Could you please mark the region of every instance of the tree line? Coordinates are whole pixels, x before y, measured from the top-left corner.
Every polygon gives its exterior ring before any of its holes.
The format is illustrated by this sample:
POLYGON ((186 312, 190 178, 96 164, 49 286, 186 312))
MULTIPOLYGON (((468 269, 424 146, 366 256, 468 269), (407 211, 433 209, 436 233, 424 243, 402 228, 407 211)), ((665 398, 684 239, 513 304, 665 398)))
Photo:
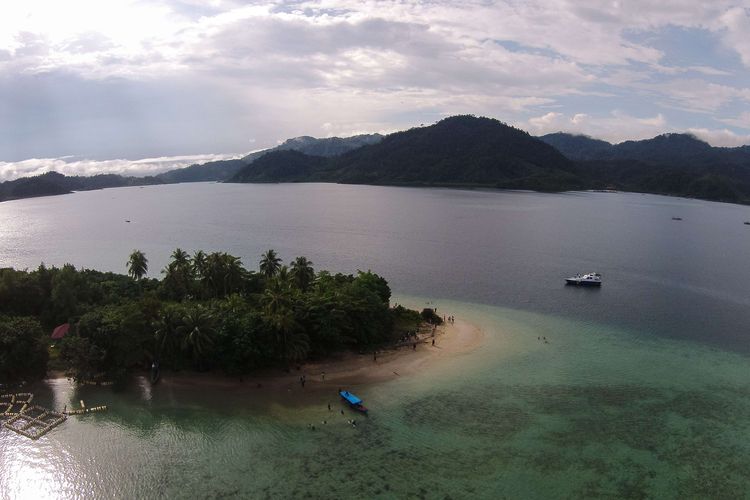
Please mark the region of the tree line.
POLYGON ((176 370, 218 370, 231 374, 243 374, 262 367, 288 367, 293 364, 347 350, 368 351, 392 342, 417 328, 421 316, 415 311, 389 305, 391 292, 385 279, 369 271, 345 274, 314 270, 312 261, 299 256, 286 266, 273 249, 262 254, 257 270, 247 270, 239 258, 223 252, 195 252, 192 256, 177 247, 159 279, 148 277, 148 260, 142 251, 133 251, 127 262, 128 275, 76 268, 68 263, 60 268, 41 265, 35 270, 0 269, 0 382, 42 377, 49 368, 58 369, 79 380, 124 380, 129 371, 159 362, 161 367, 176 370), (61 323, 70 323, 70 332, 50 350, 50 331, 61 323))

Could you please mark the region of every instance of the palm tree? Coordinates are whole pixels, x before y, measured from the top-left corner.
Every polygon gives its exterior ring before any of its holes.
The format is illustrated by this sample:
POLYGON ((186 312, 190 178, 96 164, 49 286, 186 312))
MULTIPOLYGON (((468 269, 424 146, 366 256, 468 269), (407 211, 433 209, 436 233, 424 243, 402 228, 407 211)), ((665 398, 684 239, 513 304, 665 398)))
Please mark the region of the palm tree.
POLYGON ((189 352, 197 366, 202 369, 204 357, 213 346, 213 336, 215 332, 215 325, 214 318, 202 307, 198 306, 184 314, 178 327, 177 332, 182 338, 182 348, 189 352))
POLYGON ((148 261, 146 258, 144 253, 138 250, 134 250, 131 254, 128 261, 128 274, 136 280, 139 280, 146 275, 148 268, 148 261))
POLYGON ((269 249, 268 251, 263 254, 260 263, 260 272, 268 278, 272 277, 277 273, 281 266, 281 258, 277 257, 276 253, 273 249, 269 249))
POLYGON ((226 295, 237 292, 242 288, 242 281, 246 271, 243 267, 240 258, 225 253, 223 254, 224 264, 224 295, 226 295))
POLYGON ((299 289, 303 291, 307 290, 309 286, 315 278, 315 273, 312 265, 313 263, 303 256, 300 256, 295 259, 291 266, 291 275, 294 282, 299 289))
POLYGON ((190 262, 190 258, 188 253, 179 248, 176 248, 171 255, 172 263, 177 267, 183 268, 189 266, 190 262))
POLYGON ((183 265, 178 265, 177 261, 171 261, 162 272, 165 276, 162 282, 162 286, 169 296, 174 299, 180 301, 184 299, 191 291, 192 278, 189 266, 183 265))
POLYGON ((274 286, 284 289, 290 289, 292 284, 292 277, 288 267, 284 265, 280 267, 273 279, 274 286))
POLYGON ((206 271, 206 254, 202 250, 198 250, 194 255, 192 261, 192 265, 193 271, 197 278, 201 280, 204 276, 206 271))
POLYGON ((219 252, 215 252, 208 255, 205 260, 205 268, 202 274, 201 281, 206 289, 215 297, 221 297, 232 293, 237 292, 241 289, 245 271, 239 258, 226 253, 219 252))
POLYGON ((154 337, 156 342, 156 359, 159 360, 165 355, 165 349, 168 353, 176 347, 177 334, 177 330, 180 324, 180 318, 178 312, 175 308, 169 307, 163 310, 157 321, 154 325, 155 329, 154 337))
POLYGON ((273 322, 274 320, 280 312, 291 308, 292 300, 289 290, 279 286, 272 286, 267 288, 261 298, 261 302, 264 308, 265 315, 273 322))

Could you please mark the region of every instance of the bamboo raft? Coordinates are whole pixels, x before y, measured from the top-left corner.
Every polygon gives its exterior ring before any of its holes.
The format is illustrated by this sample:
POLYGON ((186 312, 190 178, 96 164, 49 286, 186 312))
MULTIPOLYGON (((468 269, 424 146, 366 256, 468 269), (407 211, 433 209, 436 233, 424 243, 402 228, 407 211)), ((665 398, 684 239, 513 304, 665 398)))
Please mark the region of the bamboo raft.
POLYGON ((94 407, 86 408, 81 400, 81 408, 79 409, 68 410, 64 412, 67 415, 81 415, 90 413, 95 412, 104 411, 108 410, 106 405, 94 407))
POLYGON ((86 407, 84 401, 80 401, 81 408, 59 412, 35 405, 31 405, 34 395, 30 393, 0 394, 0 421, 3 427, 33 440, 38 439, 65 421, 69 415, 80 415, 107 410, 107 406, 86 407))
POLYGON ((0 421, 2 421, 20 414, 24 412, 33 399, 33 394, 29 393, 18 393, 14 394, 6 394, 0 395, 0 421))
POLYGON ((78 382, 79 385, 100 386, 110 386, 114 385, 114 382, 110 381, 101 381, 87 380, 83 380, 78 382))
POLYGON ((31 405, 34 395, 30 393, 0 394, 0 421, 4 421, 2 426, 10 430, 34 440, 42 436, 66 420, 67 415, 35 405, 31 405))

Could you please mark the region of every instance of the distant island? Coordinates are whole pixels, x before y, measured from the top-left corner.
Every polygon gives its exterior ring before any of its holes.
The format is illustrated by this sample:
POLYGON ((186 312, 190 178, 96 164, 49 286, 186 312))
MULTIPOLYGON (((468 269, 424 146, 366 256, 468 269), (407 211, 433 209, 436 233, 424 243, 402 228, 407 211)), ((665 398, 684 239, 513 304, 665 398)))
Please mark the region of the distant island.
POLYGON ((464 115, 450 117, 433 124, 383 136, 377 134, 340 138, 316 139, 308 136, 291 139, 274 148, 257 152, 240 159, 219 161, 173 170, 153 177, 139 178, 105 175, 90 177, 68 177, 53 173, 0 183, 0 200, 67 193, 71 191, 121 186, 203 181, 269 183, 290 182, 322 182, 414 186, 481 187, 546 191, 593 190, 616 190, 670 195, 736 203, 750 203, 750 146, 718 149, 688 134, 665 134, 648 140, 624 142, 616 145, 587 137, 561 133, 536 137, 494 119, 464 115))
POLYGON ((133 251, 127 263, 130 275, 79 269, 67 264, 61 268, 41 266, 34 271, 0 269, 0 384, 43 377, 49 369, 61 371, 79 381, 122 382, 131 371, 157 367, 174 370, 209 371, 238 375, 266 367, 288 368, 292 365, 346 351, 367 352, 397 343, 414 332, 423 321, 438 324, 443 321, 429 308, 419 313, 400 306, 390 307, 391 291, 385 279, 369 271, 350 275, 316 272, 308 259, 299 256, 286 267, 272 249, 260 258, 258 272, 245 269, 238 258, 221 252, 207 254, 199 250, 192 257, 179 248, 174 251, 161 279, 147 278, 148 262, 143 252, 133 251), (53 328, 58 343, 49 349, 53 328))

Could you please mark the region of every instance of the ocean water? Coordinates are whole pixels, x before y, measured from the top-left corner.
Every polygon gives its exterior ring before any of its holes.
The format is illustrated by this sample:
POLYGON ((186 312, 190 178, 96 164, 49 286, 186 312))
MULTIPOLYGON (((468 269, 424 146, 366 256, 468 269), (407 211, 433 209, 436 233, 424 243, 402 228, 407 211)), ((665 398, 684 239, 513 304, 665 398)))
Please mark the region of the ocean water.
MULTIPOLYGON (((59 407, 84 398, 90 405, 107 403, 111 411, 71 419, 35 443, 4 430, 0 444, 0 489, 7 498, 175 498, 583 498, 742 498, 750 489, 747 461, 750 456, 750 399, 747 357, 698 344, 661 338, 634 340, 632 333, 538 314, 441 300, 439 308, 480 325, 487 335, 480 348, 429 367, 423 373, 381 384, 354 388, 373 410, 369 419, 347 413, 341 417, 333 392, 295 405, 296 394, 281 394, 271 400, 253 401, 253 389, 215 389, 197 392, 135 381, 126 392, 116 393, 104 388, 74 388, 64 380, 48 381, 35 388, 41 402, 59 407), (359 420, 356 429, 345 423, 350 417, 359 420)), ((404 303, 420 303, 421 299, 402 297, 404 303)))
POLYGON ((33 388, 40 403, 59 408, 84 399, 88 405, 108 404, 109 412, 73 418, 35 443, 0 428, 0 498, 744 498, 750 490, 750 397, 748 266, 742 266, 750 246, 746 207, 637 195, 583 194, 557 195, 340 186, 227 186, 205 185, 113 190, 0 205, 1 266, 66 261, 119 271, 122 248, 143 248, 157 268, 172 246, 226 249, 241 255, 247 264, 266 247, 278 248, 286 259, 303 252, 319 266, 345 271, 368 267, 388 278, 395 291, 394 301, 417 307, 429 304, 481 327, 486 339, 479 348, 432 365, 416 375, 354 388, 371 409, 371 417, 341 416, 335 394, 306 397, 301 405, 297 394, 280 394, 269 401, 243 389, 190 390, 135 381, 126 391, 72 386, 65 380, 44 381, 33 388), (560 285, 564 275, 592 269, 605 274, 602 290, 570 289, 560 285), (113 219, 102 214, 128 205, 128 210, 151 213, 150 231, 125 222, 112 230, 113 219), (198 196, 216 189, 222 194, 210 205, 198 196), (34 221, 24 235, 18 223, 34 221), (203 222, 213 218, 222 230, 203 222), (345 421, 357 417, 356 429, 345 421))

